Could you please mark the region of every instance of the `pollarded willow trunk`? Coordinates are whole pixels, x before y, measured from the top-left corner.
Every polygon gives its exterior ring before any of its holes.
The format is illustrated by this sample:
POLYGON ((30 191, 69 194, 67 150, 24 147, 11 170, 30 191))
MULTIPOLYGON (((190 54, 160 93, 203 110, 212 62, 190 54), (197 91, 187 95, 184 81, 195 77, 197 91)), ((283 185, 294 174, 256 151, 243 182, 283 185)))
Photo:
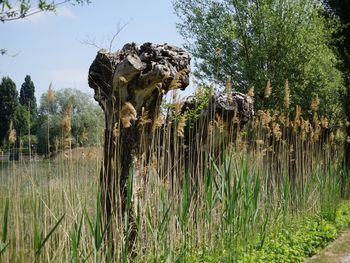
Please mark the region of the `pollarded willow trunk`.
POLYGON ((252 118, 254 114, 253 103, 253 99, 248 95, 237 92, 230 91, 219 94, 215 94, 208 96, 208 101, 204 108, 202 107, 198 98, 194 96, 187 99, 183 105, 181 111, 184 115, 197 108, 203 108, 194 122, 186 125, 187 130, 184 137, 186 145, 186 149, 190 149, 188 153, 187 159, 191 164, 192 171, 188 171, 191 175, 191 179, 195 185, 198 183, 198 171, 203 169, 204 160, 210 158, 218 161, 222 160, 221 155, 225 153, 229 145, 234 144, 240 131, 252 118), (218 127, 220 131, 218 136, 212 136, 213 131, 213 127, 218 127))
MULTIPOLYGON (((104 161, 101 171, 100 179, 102 210, 102 225, 107 228, 107 236, 113 240, 116 236, 112 228, 114 218, 123 223, 123 218, 128 212, 129 218, 129 226, 126 232, 129 243, 131 249, 136 236, 136 231, 134 223, 132 209, 128 200, 128 181, 134 156, 141 150, 140 144, 141 130, 139 126, 141 120, 140 116, 147 115, 148 122, 142 124, 142 138, 151 137, 152 123, 157 117, 163 96, 171 89, 185 89, 189 83, 189 72, 190 58, 189 54, 180 48, 165 44, 161 45, 146 43, 139 47, 135 43, 127 44, 120 50, 112 54, 104 49, 99 51, 89 70, 89 86, 94 89, 94 97, 104 111, 105 117, 104 161)), ((144 144, 141 149, 147 149, 144 144)))

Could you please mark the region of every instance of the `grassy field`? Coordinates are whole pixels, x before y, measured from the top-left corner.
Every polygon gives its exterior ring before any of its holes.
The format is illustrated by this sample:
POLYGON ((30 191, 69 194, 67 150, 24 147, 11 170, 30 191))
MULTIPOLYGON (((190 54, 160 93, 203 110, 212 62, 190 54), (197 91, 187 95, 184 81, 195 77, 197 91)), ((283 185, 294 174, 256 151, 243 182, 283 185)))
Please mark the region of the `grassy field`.
MULTIPOLYGON (((70 160, 64 157, 53 161, 9 162, 2 162, 0 170, 0 203, 5 204, 9 199, 8 231, 6 241, 2 243, 8 245, 6 252, 1 256, 4 262, 32 262, 46 258, 51 262, 67 262, 71 256, 69 250, 71 233, 74 229, 74 224, 78 222, 85 209, 89 214, 95 209, 98 184, 99 166, 100 168, 99 157, 94 161, 77 158, 70 160), (42 245, 44 240, 61 216, 65 216, 60 224, 43 246, 42 245)), ((87 246, 90 236, 87 229, 83 228, 81 233, 82 239, 87 246)), ((3 217, 1 221, 4 224, 3 217)))
POLYGON ((67 150, 52 160, 8 162, 2 161, 0 167, 0 218, 1 235, 0 252, 1 262, 129 262, 254 262, 300 262, 314 254, 337 236, 340 230, 350 226, 350 220, 346 214, 342 224, 337 224, 337 210, 341 201, 341 190, 347 185, 346 175, 341 166, 342 144, 340 132, 328 132, 325 120, 314 116, 314 123, 307 122, 298 115, 292 120, 279 112, 262 112, 243 130, 239 132, 234 142, 226 143, 227 135, 219 118, 212 125, 206 144, 200 146, 201 163, 195 166, 191 160, 185 162, 186 155, 181 131, 175 136, 169 131, 178 130, 179 118, 169 123, 161 137, 156 130, 150 146, 153 150, 149 163, 141 155, 135 162, 130 175, 129 190, 133 197, 136 224, 138 232, 132 257, 127 251, 128 241, 125 225, 116 218, 113 226, 117 234, 113 244, 115 254, 109 254, 111 244, 104 243, 104 234, 100 231, 99 177, 102 158, 100 149, 67 150), (168 155, 167 146, 179 149, 171 159, 168 155), (218 145, 226 145, 221 154, 216 155, 218 145), (195 167, 196 173, 195 185, 193 173, 188 173, 195 167))

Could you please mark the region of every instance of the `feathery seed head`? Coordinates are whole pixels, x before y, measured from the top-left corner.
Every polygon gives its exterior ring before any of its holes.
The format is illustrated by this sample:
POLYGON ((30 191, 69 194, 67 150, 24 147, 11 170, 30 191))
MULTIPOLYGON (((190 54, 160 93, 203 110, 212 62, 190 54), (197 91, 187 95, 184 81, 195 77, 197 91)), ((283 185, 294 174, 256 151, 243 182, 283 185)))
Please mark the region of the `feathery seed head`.
POLYGON ((329 122, 327 118, 322 116, 320 120, 321 126, 324 128, 328 128, 329 124, 329 122))
POLYGON ((285 109, 287 109, 288 111, 290 104, 290 95, 289 84, 288 79, 285 80, 284 91, 284 105, 285 109))
POLYGON ((274 122, 272 124, 272 132, 277 141, 279 141, 281 139, 282 135, 281 128, 280 130, 280 125, 278 123, 274 122))
POLYGON ((148 113, 149 112, 145 111, 144 107, 142 107, 141 117, 140 115, 138 124, 139 126, 143 126, 147 124, 152 122, 150 118, 148 117, 148 113))
POLYGON ((65 110, 64 116, 62 122, 62 126, 63 136, 64 138, 68 137, 71 130, 71 123, 73 108, 72 103, 68 104, 68 105, 65 110))
POLYGON ((48 90, 47 98, 49 103, 52 103, 50 102, 54 101, 55 97, 54 94, 54 90, 52 88, 52 83, 50 83, 48 90))
POLYGON ((227 95, 231 94, 232 90, 232 83, 231 78, 232 77, 228 76, 225 86, 225 92, 227 95))
POLYGON ((122 86, 128 83, 127 79, 123 76, 120 76, 118 79, 118 85, 121 85, 122 86))
POLYGON ((254 86, 253 86, 249 88, 247 95, 250 97, 254 97, 254 86))
POLYGON ((13 123, 12 120, 10 121, 9 134, 8 138, 9 144, 14 144, 16 141, 16 131, 13 127, 13 123))
POLYGON ((195 94, 195 97, 199 98, 203 96, 204 94, 204 90, 202 86, 197 86, 197 87, 194 94, 195 94))
POLYGON ((223 133, 225 129, 225 125, 226 126, 224 121, 223 121, 221 116, 220 115, 216 113, 215 124, 217 128, 218 128, 220 133, 223 133))
POLYGON ((88 132, 86 128, 84 126, 81 136, 83 143, 84 144, 86 144, 87 143, 89 138, 88 137, 88 132))
POLYGON ((300 124, 301 112, 301 108, 298 104, 296 107, 296 109, 294 121, 294 129, 297 129, 298 128, 300 124))
POLYGON ((186 115, 182 115, 179 120, 177 127, 177 135, 180 137, 184 137, 184 128, 186 125, 186 115))
POLYGON ((179 71, 178 71, 175 76, 170 83, 169 88, 169 90, 172 90, 181 88, 183 84, 184 83, 186 78, 188 78, 189 70, 187 69, 183 69, 179 71))
POLYGON ((153 133, 156 129, 158 129, 163 125, 164 121, 164 120, 161 114, 159 114, 155 119, 153 123, 152 130, 153 133))
POLYGON ((117 121, 114 125, 113 130, 113 135, 114 143, 116 144, 120 135, 120 131, 118 122, 117 121))
POLYGON ((311 110, 316 112, 316 110, 317 112, 320 104, 320 100, 317 94, 316 95, 312 100, 310 106, 311 110))
POLYGON ((137 120, 137 113, 133 105, 129 102, 125 102, 121 110, 120 117, 122 124, 124 128, 128 128, 132 126, 131 122, 137 120))
POLYGON ((271 94, 272 89, 271 86, 270 80, 268 80, 265 87, 264 96, 265 98, 269 98, 271 94))
POLYGON ((256 140, 255 141, 256 145, 264 145, 264 141, 260 139, 256 140))

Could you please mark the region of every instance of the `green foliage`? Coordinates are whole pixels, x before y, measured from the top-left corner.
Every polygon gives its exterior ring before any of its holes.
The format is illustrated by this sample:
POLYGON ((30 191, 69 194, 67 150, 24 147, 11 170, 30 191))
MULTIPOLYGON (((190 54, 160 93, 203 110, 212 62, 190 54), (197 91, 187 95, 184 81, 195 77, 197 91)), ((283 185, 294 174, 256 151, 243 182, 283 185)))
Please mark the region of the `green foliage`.
POLYGON ((5 251, 9 244, 8 239, 8 232, 9 214, 9 200, 10 199, 6 198, 4 210, 3 214, 2 231, 0 246, 0 258, 1 260, 1 256, 5 251))
POLYGON ((203 88, 203 94, 200 96, 196 97, 196 103, 195 108, 186 110, 185 113, 187 117, 188 122, 190 123, 190 127, 197 121, 200 116, 200 115, 204 109, 205 109, 209 102, 210 94, 212 94, 212 87, 205 87, 207 88, 203 88))
POLYGON ((322 248, 337 237, 338 232, 336 227, 332 224, 318 217, 313 218, 305 218, 301 221, 288 227, 284 226, 279 226, 279 232, 274 232, 268 237, 263 249, 255 251, 248 256, 244 257, 250 260, 243 260, 243 262, 302 262, 304 259, 313 255, 322 248))
POLYGON ((99 143, 99 135, 102 129, 104 123, 104 119, 101 109, 92 100, 90 96, 76 89, 63 89, 55 92, 53 101, 48 102, 48 94, 44 93, 41 98, 40 102, 37 132, 38 144, 38 153, 46 153, 48 148, 47 144, 50 143, 51 147, 54 147, 56 141, 62 139, 62 121, 67 109, 71 104, 72 108, 71 131, 72 142, 72 146, 95 145, 99 143), (85 131, 87 138, 83 138, 83 134, 85 131))
MULTIPOLYGON (((343 105, 347 119, 350 122, 350 64, 350 2, 341 0, 324 0, 327 7, 327 15, 334 16, 339 19, 342 24, 341 30, 337 32, 335 36, 340 40, 335 43, 335 45, 342 60, 339 68, 342 70, 344 76, 345 90, 343 94, 341 95, 342 99, 343 105)), ((347 143, 345 153, 345 163, 350 171, 350 143, 347 143)), ((347 136, 350 136, 350 125, 347 130, 347 136)))
POLYGON ((274 106, 278 108, 283 108, 283 86, 285 78, 289 80, 292 106, 299 105, 305 106, 310 104, 310 99, 317 93, 321 99, 321 114, 336 116, 341 115, 339 95, 342 88, 342 75, 336 68, 338 60, 330 45, 334 33, 338 28, 338 24, 332 20, 328 20, 321 15, 322 7, 311 0, 299 0, 295 1, 285 0, 240 1, 192 0, 175 0, 174 7, 182 21, 178 26, 180 32, 186 41, 186 46, 195 58, 196 74, 200 79, 205 78, 216 82, 225 83, 228 79, 232 80, 233 88, 245 93, 251 85, 255 87, 255 106, 258 108, 274 106), (272 94, 268 99, 264 98, 264 90, 267 80, 271 80, 272 94))
MULTIPOLYGON (((0 109, 1 113, 0 120, 0 145, 6 145, 6 139, 9 129, 10 122, 12 121, 13 127, 16 131, 17 137, 17 145, 19 147, 20 137, 24 136, 28 134, 30 127, 32 131, 34 131, 32 128, 35 122, 35 118, 36 114, 34 115, 28 112, 28 107, 25 102, 30 100, 27 94, 32 93, 30 101, 35 101, 34 90, 33 90, 28 93, 27 84, 29 83, 30 77, 27 76, 26 79, 28 83, 25 82, 22 86, 20 99, 23 103, 19 103, 18 92, 17 92, 15 83, 8 77, 4 77, 0 85, 0 109)), ((36 111, 36 103, 34 107, 30 110, 36 111)))
POLYGON ((16 131, 19 136, 23 135, 28 134, 29 128, 29 121, 30 115, 27 110, 26 107, 18 103, 16 108, 14 112, 13 119, 13 124, 16 131))
POLYGON ((15 83, 8 77, 3 77, 1 82, 0 85, 0 113, 1 111, 0 118, 0 145, 2 145, 6 137, 9 128, 10 122, 13 118, 15 113, 18 106, 18 92, 17 92, 15 83))
POLYGON ((19 100, 20 104, 24 106, 27 110, 29 110, 31 115, 35 117, 37 114, 37 107, 35 95, 35 88, 34 84, 29 75, 28 74, 25 78, 25 80, 21 87, 20 92, 19 100))
POLYGON ((48 232, 44 238, 44 231, 42 230, 38 230, 40 229, 39 225, 36 224, 34 228, 35 232, 34 233, 34 243, 35 255, 38 256, 39 256, 42 249, 45 244, 50 238, 51 236, 62 221, 65 215, 63 215, 63 216, 59 218, 55 224, 48 232))
MULTIPOLYGON (((350 227, 350 202, 342 202, 337 209, 337 215, 335 221, 329 221, 318 215, 311 217, 301 217, 297 220, 288 224, 282 223, 275 226, 270 231, 263 247, 254 246, 250 248, 241 247, 238 251, 237 262, 302 262, 307 258, 315 254, 336 238, 342 230, 350 227)), ((188 262, 194 263, 205 262, 227 262, 227 252, 219 253, 217 250, 216 254, 208 255, 198 252, 194 253, 188 257, 188 262)))
POLYGON ((102 247, 104 238, 105 238, 106 232, 108 228, 108 224, 106 225, 104 230, 102 232, 101 225, 101 194, 99 193, 98 195, 95 212, 94 221, 91 220, 86 210, 84 210, 85 216, 87 220, 91 236, 92 236, 93 246, 94 259, 94 263, 98 263, 99 259, 98 255, 99 251, 102 247))
POLYGON ((41 0, 37 1, 34 5, 30 0, 17 0, 13 1, 7 0, 2 0, 0 3, 0 22, 6 22, 10 21, 24 18, 29 16, 34 15, 40 12, 56 12, 57 6, 64 3, 79 4, 90 3, 90 0, 75 0, 53 1, 41 0))
POLYGON ((80 218, 79 223, 75 222, 74 221, 74 226, 72 230, 71 230, 69 234, 71 246, 71 262, 75 263, 79 262, 79 249, 80 243, 82 236, 83 218, 83 213, 80 218))
POLYGON ((337 228, 341 229, 345 229, 350 228, 350 203, 348 202, 342 202, 338 208, 336 212, 336 218, 335 223, 336 221, 337 228))

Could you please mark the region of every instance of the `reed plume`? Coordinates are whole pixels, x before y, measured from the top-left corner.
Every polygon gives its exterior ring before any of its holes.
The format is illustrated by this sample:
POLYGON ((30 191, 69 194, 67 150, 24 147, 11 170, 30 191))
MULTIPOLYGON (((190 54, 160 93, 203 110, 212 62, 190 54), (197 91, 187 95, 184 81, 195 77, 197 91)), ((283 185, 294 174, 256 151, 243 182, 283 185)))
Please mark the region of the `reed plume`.
POLYGON ((84 145, 88 142, 89 136, 87 135, 89 135, 87 130, 86 127, 84 127, 81 135, 82 141, 84 145))
POLYGON ((153 132, 157 129, 158 129, 163 125, 164 121, 163 117, 160 113, 155 119, 152 126, 152 132, 153 132))
POLYGON ((137 120, 137 113, 133 105, 129 102, 125 102, 121 110, 120 117, 122 124, 124 128, 128 128, 132 126, 131 122, 137 120))
POLYGON ((251 87, 250 87, 247 93, 248 96, 250 97, 254 97, 254 86, 253 86, 251 87))
POLYGON ((289 84, 288 79, 285 80, 284 89, 284 106, 286 110, 288 110, 290 105, 290 95, 289 84))
POLYGON ((66 109, 65 112, 62 123, 63 142, 63 145, 64 149, 69 149, 71 145, 70 130, 71 132, 71 124, 73 108, 72 104, 69 104, 66 109))
POLYGON ((216 127, 218 128, 220 133, 223 133, 226 127, 225 123, 222 118, 219 114, 216 114, 215 123, 216 127))
POLYGON ((228 77, 228 78, 225 85, 225 92, 227 95, 231 94, 232 88, 232 84, 231 77, 228 77))
POLYGON ((184 137, 184 128, 186 125, 186 119, 187 121, 186 115, 182 115, 179 120, 177 127, 177 136, 182 137, 184 137))
POLYGON ((118 140, 118 139, 120 136, 120 131, 118 123, 116 122, 114 125, 112 133, 113 133, 113 140, 114 144, 117 144, 118 140))
POLYGON ((147 124, 152 122, 148 115, 148 113, 149 112, 145 111, 144 107, 142 107, 141 116, 140 116, 138 121, 138 125, 142 127, 143 126, 147 124))
POLYGON ((317 94, 316 95, 312 100, 310 105, 310 109, 315 112, 318 111, 319 106, 320 104, 320 100, 317 94))
POLYGON ((270 80, 268 80, 265 87, 264 96, 265 98, 269 98, 271 94, 272 90, 270 80))
POLYGON ((187 69, 183 69, 179 71, 178 71, 174 78, 173 79, 170 83, 169 88, 169 90, 174 90, 178 89, 182 87, 183 83, 186 83, 185 79, 188 78, 189 70, 187 69))
POLYGON ((13 127, 13 123, 11 119, 9 129, 9 134, 8 138, 9 144, 14 144, 16 141, 16 131, 13 127))
POLYGON ((48 90, 47 98, 49 103, 53 102, 55 98, 54 91, 52 88, 52 83, 50 83, 48 90))
POLYGON ((296 107, 296 109, 294 121, 294 129, 297 129, 300 125, 301 112, 301 108, 298 104, 296 107))

